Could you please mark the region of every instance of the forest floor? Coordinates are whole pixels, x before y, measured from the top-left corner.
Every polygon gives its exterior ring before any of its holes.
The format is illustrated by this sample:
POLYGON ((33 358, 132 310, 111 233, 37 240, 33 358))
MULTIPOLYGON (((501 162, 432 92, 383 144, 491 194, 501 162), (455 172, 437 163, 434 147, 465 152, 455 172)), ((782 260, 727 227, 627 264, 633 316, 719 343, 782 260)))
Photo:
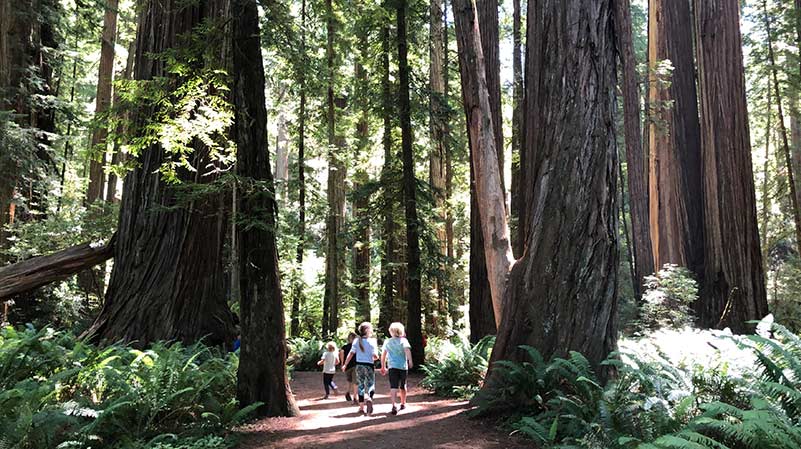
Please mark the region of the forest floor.
MULTIPOLYGON (((345 401, 343 394, 330 396, 328 400, 323 400, 322 374, 315 372, 295 372, 291 385, 301 412, 300 417, 288 418, 270 418, 255 422, 240 429, 243 449, 265 449, 270 448, 293 449, 335 449, 358 448, 381 449, 414 449, 421 448, 444 449, 513 449, 531 447, 486 423, 469 418, 464 414, 470 407, 469 402, 436 397, 420 387, 421 375, 411 374, 408 381, 409 392, 406 409, 393 416, 389 413, 391 409, 388 378, 376 373, 375 411, 370 417, 359 414, 357 407, 345 401)), ((343 393, 347 384, 343 373, 338 372, 335 381, 343 393)))

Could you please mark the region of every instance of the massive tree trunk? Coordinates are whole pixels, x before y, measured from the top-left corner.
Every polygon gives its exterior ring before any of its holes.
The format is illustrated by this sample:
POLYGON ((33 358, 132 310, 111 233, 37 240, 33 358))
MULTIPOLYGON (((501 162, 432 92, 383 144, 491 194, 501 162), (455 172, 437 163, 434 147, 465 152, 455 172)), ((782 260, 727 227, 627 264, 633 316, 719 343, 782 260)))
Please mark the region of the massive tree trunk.
MULTIPOLYGON (((470 261, 470 288, 469 297, 470 311, 471 341, 475 342, 486 335, 495 334, 500 318, 500 306, 502 291, 492 291, 493 274, 488 272, 487 257, 485 253, 480 211, 484 210, 477 197, 476 186, 478 179, 477 167, 471 163, 470 261)), ((503 185, 503 141, 500 86, 499 36, 498 23, 498 0, 477 0, 478 21, 482 24, 479 31, 485 66, 484 76, 488 92, 488 100, 493 127, 491 131, 499 170, 500 193, 505 204, 505 191, 503 185)), ((468 128, 472 125, 468 117, 468 128)))
POLYGON ((778 70, 776 66, 776 59, 774 54, 772 38, 772 25, 767 6, 767 2, 763 0, 762 4, 765 28, 766 30, 767 50, 771 73, 771 79, 777 104, 779 129, 782 140, 782 146, 788 180, 790 201, 793 216, 796 241, 796 249, 801 256, 801 214, 799 210, 797 187, 794 174, 794 169, 788 135, 784 120, 784 114, 782 98, 778 76, 778 70))
MULTIPOLYGON (((429 156, 429 181, 434 198, 434 203, 438 216, 442 223, 436 224, 436 235, 439 246, 439 256, 444 259, 447 253, 447 233, 446 226, 448 206, 446 202, 447 198, 446 174, 446 123, 445 70, 444 66, 445 50, 445 37, 443 29, 443 0, 430 0, 430 64, 429 68, 430 102, 429 118, 431 145, 429 156)), ((437 305, 437 327, 444 330, 448 315, 448 306, 449 274, 446 263, 440 263, 439 268, 439 274, 435 280, 435 286, 437 305)))
POLYGON ((328 162, 327 198, 329 207, 326 222, 326 238, 327 244, 322 333, 324 337, 335 334, 339 326, 339 315, 338 311, 341 300, 340 286, 344 280, 344 257, 341 239, 345 216, 345 184, 346 170, 343 159, 344 138, 337 133, 336 122, 335 76, 337 71, 335 64, 335 50, 334 46, 336 21, 334 14, 333 0, 326 0, 326 19, 327 41, 326 57, 327 61, 327 120, 328 162))
POLYGON ((702 147, 704 170, 705 273, 700 296, 696 309, 699 324, 704 327, 727 326, 736 332, 746 332, 750 327, 745 321, 762 318, 768 311, 757 223, 742 53, 742 46, 739 25, 739 3, 726 0, 694 0, 694 6, 701 99, 702 147))
POLYGON ((406 251, 408 275, 407 306, 407 335, 412 348, 412 357, 416 366, 421 366, 424 362, 424 352, 422 330, 421 277, 421 269, 418 215, 417 211, 415 163, 414 162, 410 96, 410 69, 408 60, 407 20, 408 0, 398 0, 397 9, 397 30, 399 85, 399 117, 402 140, 403 191, 406 225, 406 251))
POLYGON ((111 101, 114 63, 118 0, 106 0, 103 29, 101 40, 101 52, 98 73, 98 77, 95 116, 99 120, 96 127, 92 132, 90 158, 89 182, 86 197, 87 205, 103 198, 107 145, 106 141, 108 133, 107 121, 101 117, 108 111, 111 101))
MULTIPOLYGON (((140 347, 158 340, 199 341, 202 337, 207 344, 229 344, 234 338, 233 317, 226 302, 223 287, 223 251, 224 221, 218 217, 222 195, 214 193, 187 198, 162 180, 159 170, 176 156, 168 153, 156 143, 139 154, 136 167, 125 177, 114 257, 116 259, 102 311, 88 333, 104 342, 133 341, 140 347)), ((227 11, 226 0, 207 0, 189 6, 152 2, 140 10, 134 76, 136 80, 152 80, 164 77, 174 89, 183 81, 167 72, 164 59, 156 56, 180 47, 184 36, 211 20, 225 20, 227 11)), ((213 182, 215 176, 210 173, 212 161, 207 148, 195 142, 190 162, 198 171, 179 170, 177 174, 184 184, 213 182)), ((140 128, 156 111, 156 106, 142 108, 135 121, 140 128)))
POLYGON ((692 21, 689 1, 649 0, 649 103, 651 110, 649 137, 650 154, 649 171, 650 229, 656 270, 668 262, 687 267, 700 278, 703 274, 703 190, 701 168, 701 146, 695 73, 693 59, 692 21), (669 82, 655 73, 657 65, 667 60, 673 64, 673 70, 669 82))
POLYGON ((305 149, 306 113, 306 73, 304 69, 307 61, 306 46, 306 0, 302 0, 301 9, 301 57, 304 67, 299 70, 300 102, 298 116, 298 158, 297 162, 298 188, 298 241, 296 249, 296 263, 298 272, 295 276, 292 297, 290 335, 297 337, 300 332, 300 322, 299 318, 301 302, 304 298, 302 277, 304 252, 305 252, 306 220, 305 149))
MULTIPOLYGON (((381 261, 381 285, 382 299, 379 312, 378 327, 382 332, 388 332, 389 325, 396 318, 396 287, 396 280, 398 272, 397 266, 399 251, 399 245, 397 239, 397 226, 394 215, 395 207, 395 173, 394 164, 395 158, 392 152, 392 127, 393 108, 392 87, 390 79, 390 51, 391 43, 390 39, 389 18, 387 18, 381 29, 382 57, 382 77, 381 84, 383 132, 382 139, 382 144, 384 152, 384 163, 381 175, 381 182, 383 189, 384 201, 383 232, 384 248, 381 261)), ((385 0, 384 5, 387 15, 391 12, 389 5, 389 0, 385 0)))
POLYGON ((237 379, 237 397, 242 407, 261 401, 260 414, 270 416, 294 416, 299 414, 287 379, 284 310, 279 276, 275 229, 277 207, 267 148, 267 114, 264 93, 265 83, 261 50, 257 4, 255 0, 233 0, 233 55, 235 122, 237 150, 237 173, 243 181, 239 211, 243 223, 257 220, 265 226, 242 225, 237 229, 239 250, 240 289, 241 336, 240 361, 237 379), (254 183, 266 183, 266 189, 262 186, 254 183))
POLYGON ((370 265, 371 229, 369 213, 370 197, 361 191, 364 186, 369 180, 369 176, 364 166, 364 159, 369 156, 368 152, 370 143, 369 114, 369 99, 370 89, 368 83, 368 75, 363 63, 369 59, 369 51, 367 29, 363 24, 358 30, 359 53, 355 66, 356 90, 356 100, 359 106, 359 116, 356 126, 356 156, 358 167, 354 179, 355 183, 354 189, 357 193, 354 203, 354 216, 356 223, 356 241, 353 248, 354 256, 354 277, 353 281, 356 291, 356 305, 355 309, 356 327, 361 322, 369 322, 371 318, 370 291, 370 265))
MULTIPOLYGON (((614 117, 616 74, 612 4, 610 0, 545 0, 528 5, 527 42, 553 42, 549 45, 529 45, 527 52, 526 92, 527 114, 521 182, 525 201, 526 236, 523 255, 511 269, 504 299, 502 319, 492 356, 493 360, 519 360, 525 357, 518 345, 527 344, 538 349, 546 359, 572 350, 582 352, 596 369, 616 346, 617 324, 618 213, 616 198, 617 159, 615 142, 614 117)), ((459 46, 463 67, 475 67, 465 44, 459 46)), ((465 12, 455 8, 457 29, 471 29, 463 25, 465 12)), ((500 239, 487 246, 487 250, 503 246, 500 239)), ((464 92, 472 92, 467 79, 463 76, 464 92)), ((487 227, 492 221, 485 217, 482 221, 487 227)), ((464 36, 459 38, 460 45, 468 42, 464 36)), ((480 197, 489 198, 479 189, 480 197)), ((483 149, 488 139, 481 139, 483 149)))
POLYGON ((643 144, 640 129, 640 95, 636 71, 636 61, 633 49, 631 11, 630 0, 616 0, 615 7, 616 30, 619 56, 622 64, 624 121, 625 133, 627 173, 631 222, 632 226, 630 242, 633 250, 634 260, 634 277, 633 281, 635 296, 639 300, 642 294, 644 277, 655 272, 650 232, 648 197, 648 174, 643 151, 643 144))
POLYGON ((523 106, 524 96, 522 59, 521 0, 513 0, 513 102, 512 135, 511 184, 510 217, 513 253, 518 258, 522 252, 522 245, 517 230, 519 218, 520 198, 519 192, 520 178, 520 150, 522 145, 523 123, 523 106))

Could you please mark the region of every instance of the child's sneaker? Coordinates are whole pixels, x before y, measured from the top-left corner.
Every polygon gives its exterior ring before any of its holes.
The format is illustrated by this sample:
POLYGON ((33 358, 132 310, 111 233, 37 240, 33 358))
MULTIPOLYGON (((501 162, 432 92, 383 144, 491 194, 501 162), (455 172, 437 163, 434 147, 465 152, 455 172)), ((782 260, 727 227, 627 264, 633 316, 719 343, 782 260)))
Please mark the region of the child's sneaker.
POLYGON ((351 402, 352 398, 351 400, 350 392, 346 392, 345 394, 345 398, 346 402, 351 402))
POLYGON ((329 395, 327 394, 326 394, 323 399, 324 400, 325 400, 329 399, 329 395))
POLYGON ((405 404, 401 404, 400 406, 400 410, 404 410, 406 407, 406 405, 405 404))
POLYGON ((372 415, 373 411, 373 406, 372 401, 366 401, 367 403, 367 415, 370 416, 372 415))
POLYGON ((398 411, 396 407, 394 406, 393 406, 391 411, 391 415, 397 415, 398 411))

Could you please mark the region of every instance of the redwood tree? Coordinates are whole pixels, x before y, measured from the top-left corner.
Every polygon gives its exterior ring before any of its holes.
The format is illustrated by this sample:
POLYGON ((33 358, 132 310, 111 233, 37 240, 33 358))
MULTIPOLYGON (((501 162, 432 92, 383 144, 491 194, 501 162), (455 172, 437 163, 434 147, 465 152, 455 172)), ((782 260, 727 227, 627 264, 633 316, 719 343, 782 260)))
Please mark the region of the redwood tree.
POLYGON ((89 183, 85 201, 90 204, 95 201, 103 199, 106 155, 107 145, 106 140, 108 133, 106 121, 102 116, 110 107, 112 96, 112 82, 115 53, 114 49, 116 36, 118 0, 106 0, 104 19, 101 41, 101 52, 99 64, 95 116, 99 121, 92 133, 91 144, 91 154, 89 174, 89 183))
MULTIPOLYGON (((224 221, 219 217, 222 195, 218 193, 181 194, 176 186, 163 182, 160 170, 168 163, 176 162, 177 155, 168 152, 157 143, 139 151, 135 167, 125 178, 114 254, 115 262, 102 310, 88 333, 105 342, 134 341, 141 347, 158 340, 197 341, 202 338, 208 344, 229 344, 234 338, 233 317, 225 300, 223 262, 224 221)), ((173 90, 185 80, 168 71, 166 58, 159 57, 162 52, 175 50, 185 44, 189 34, 205 28, 208 21, 225 21, 228 9, 227 0, 206 0, 189 5, 149 2, 139 12, 134 80, 167 83, 165 89, 173 90)), ((209 148, 193 141, 190 162, 198 171, 179 169, 175 175, 186 185, 209 183, 216 178, 209 148)), ((157 111, 157 105, 149 104, 141 107, 134 121, 140 130, 157 111)), ((223 62, 206 60, 205 64, 220 67, 223 62)), ((208 45, 223 43, 214 41, 208 45)))
POLYGON ((687 267, 699 277, 703 274, 703 192, 701 166, 701 146, 695 73, 693 58, 692 21, 689 1, 649 0, 649 63, 650 71, 649 94, 650 115, 649 144, 650 149, 649 170, 650 227, 656 270, 668 262, 687 267), (668 60, 672 63, 673 68, 668 81, 656 73, 656 65, 668 60))
MULTIPOLYGON (((481 206, 478 201, 476 191, 476 167, 471 163, 470 177, 471 182, 470 189, 471 195, 470 214, 469 318, 471 331, 470 340, 475 343, 484 336, 496 333, 499 316, 493 309, 493 299, 489 282, 481 223, 481 206)), ((479 31, 485 66, 485 73, 490 111, 492 116, 494 145, 500 173, 503 173, 503 141, 501 107, 498 13, 498 0, 476 0, 478 19, 482 26, 479 31)), ((503 191, 502 175, 500 180, 503 191)))
POLYGON ((616 0, 615 5, 616 31, 619 57, 622 66, 623 102, 628 187, 630 202, 631 230, 634 258, 634 280, 635 296, 639 299, 642 293, 644 277, 655 272, 650 232, 648 196, 648 175, 640 126, 640 95, 636 71, 636 63, 632 40, 631 0, 616 0))
MULTIPOLYGON (((610 0, 546 0, 529 5, 527 42, 558 42, 554 45, 529 45, 527 54, 526 95, 535 108, 527 108, 527 125, 521 181, 525 202, 525 220, 528 224, 523 255, 508 272, 511 250, 504 215, 484 216, 482 221, 487 253, 494 254, 495 262, 488 262, 491 274, 490 284, 496 289, 492 274, 506 280, 498 266, 506 265, 509 276, 505 289, 501 322, 492 360, 524 358, 518 345, 527 344, 539 349, 545 358, 575 350, 586 355, 596 369, 616 345, 617 279, 618 251, 617 247, 616 154, 613 110, 615 98, 615 58, 612 5, 610 0), (534 129, 528 122, 541 124, 534 129)), ((494 161, 493 126, 483 68, 483 54, 475 36, 478 32, 477 15, 469 0, 454 2, 465 108, 470 118, 471 154, 479 176, 477 186, 483 212, 503 210, 503 199, 496 194, 500 182, 499 167, 494 161)))
POLYGON ((705 271, 700 297, 696 309, 699 324, 706 327, 727 326, 736 332, 745 332, 750 328, 745 321, 763 318, 768 312, 757 222, 743 62, 742 45, 739 24, 739 3, 726 0, 694 0, 695 30, 698 37, 696 46, 699 76, 702 150, 704 169, 704 228, 705 271))
POLYGON ((415 167, 413 149, 413 138, 411 120, 410 87, 410 69, 408 61, 407 16, 409 6, 407 0, 397 0, 397 37, 399 84, 399 117, 402 139, 403 191, 406 225, 406 250, 408 274, 407 305, 407 335, 412 348, 412 355, 415 366, 421 366, 424 362, 424 352, 422 330, 421 270, 419 224, 417 204, 415 167))
POLYGON ((265 81, 260 42, 259 21, 256 0, 233 0, 233 71, 234 75, 235 129, 237 148, 237 173, 244 185, 241 190, 239 211, 242 219, 237 230, 239 249, 241 332, 240 365, 238 370, 237 397, 243 407, 261 401, 260 413, 269 416, 293 416, 299 413, 290 389, 286 372, 285 320, 278 267, 278 255, 275 232, 276 210, 275 192, 267 148, 267 113, 264 93, 265 81))

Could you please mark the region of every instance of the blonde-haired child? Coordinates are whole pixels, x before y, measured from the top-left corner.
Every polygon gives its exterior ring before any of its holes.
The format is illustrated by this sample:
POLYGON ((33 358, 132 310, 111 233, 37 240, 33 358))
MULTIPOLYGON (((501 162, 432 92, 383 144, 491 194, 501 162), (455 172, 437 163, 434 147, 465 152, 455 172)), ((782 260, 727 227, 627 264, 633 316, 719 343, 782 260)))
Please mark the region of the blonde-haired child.
POLYGON ((389 331, 392 338, 388 339, 384 344, 381 359, 381 375, 389 374, 392 404, 391 414, 395 416, 398 412, 396 405, 396 398, 399 390, 400 392, 400 410, 405 409, 406 405, 407 388, 406 383, 408 370, 413 367, 412 357, 410 350, 411 346, 405 336, 405 330, 404 325, 398 322, 394 322, 389 326, 389 331))
POLYGON ((323 366, 323 383, 325 391, 325 395, 324 399, 329 399, 330 389, 333 389, 334 394, 338 394, 338 390, 336 385, 333 380, 336 371, 336 367, 340 362, 339 357, 336 351, 337 349, 335 342, 328 342, 326 345, 326 350, 323 354, 320 361, 318 362, 318 366, 323 366))

